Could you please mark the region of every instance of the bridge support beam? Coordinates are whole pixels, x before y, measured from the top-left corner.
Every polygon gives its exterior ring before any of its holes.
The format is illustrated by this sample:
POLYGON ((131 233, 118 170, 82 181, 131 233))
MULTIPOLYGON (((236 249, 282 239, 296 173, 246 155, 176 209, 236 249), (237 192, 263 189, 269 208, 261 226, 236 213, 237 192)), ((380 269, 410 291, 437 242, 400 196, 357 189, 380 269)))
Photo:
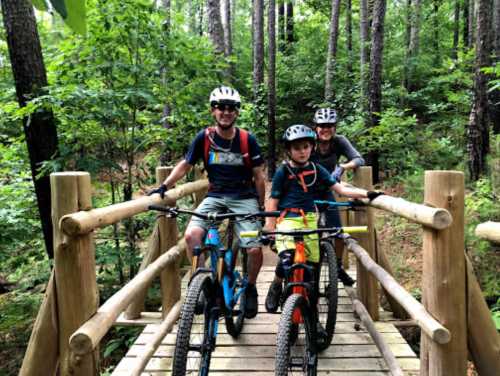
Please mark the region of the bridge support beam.
POLYGON ((432 207, 448 209, 454 221, 450 227, 440 230, 424 226, 423 243, 423 274, 422 289, 423 303, 429 313, 452 333, 450 343, 440 344, 423 335, 421 342, 421 367, 420 376, 445 376, 449 375, 460 376, 466 375, 467 363, 466 285, 466 269, 464 253, 464 176, 462 172, 454 171, 425 171, 425 188, 424 203, 432 207))

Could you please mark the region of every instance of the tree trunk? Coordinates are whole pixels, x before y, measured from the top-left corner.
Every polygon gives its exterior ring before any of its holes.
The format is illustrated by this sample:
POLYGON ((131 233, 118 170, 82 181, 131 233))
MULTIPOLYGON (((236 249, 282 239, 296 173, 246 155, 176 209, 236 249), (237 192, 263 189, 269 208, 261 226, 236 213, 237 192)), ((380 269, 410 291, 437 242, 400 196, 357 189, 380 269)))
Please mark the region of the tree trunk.
POLYGON ((432 17, 433 31, 433 37, 431 40, 433 45, 434 59, 433 63, 434 67, 439 67, 441 60, 440 48, 439 39, 440 35, 439 32, 442 26, 439 23, 439 19, 438 15, 439 11, 439 8, 441 4, 441 0, 433 0, 433 13, 432 17))
POLYGON ((162 0, 162 4, 165 11, 165 19, 163 24, 163 28, 167 35, 169 35, 171 28, 171 0, 162 0))
POLYGON ((349 76, 351 77, 353 73, 353 58, 352 35, 352 0, 347 0, 346 5, 346 24, 347 40, 346 38, 347 46, 347 52, 348 56, 347 69, 349 76))
POLYGON ((274 176, 276 164, 276 160, 275 119, 276 95, 275 75, 276 61, 276 29, 275 25, 276 19, 276 7, 275 0, 269 0, 268 11, 268 178, 270 182, 274 176))
POLYGON ((293 1, 291 0, 287 2, 286 7, 286 41, 287 47, 290 47, 293 42, 295 41, 294 36, 294 26, 293 5, 293 1))
POLYGON ((468 15, 468 48, 472 48, 474 41, 475 32, 474 28, 475 14, 475 1, 477 0, 467 0, 469 1, 468 6, 469 4, 468 15))
MULTIPOLYGON (((500 90, 498 88, 490 93, 490 118, 493 124, 493 134, 500 134, 500 90)), ((498 65, 500 62, 500 0, 494 0, 494 25, 493 29, 494 41, 494 55, 494 63, 498 65)))
MULTIPOLYGON (((16 89, 16 93, 20 107, 25 107, 29 101, 45 93, 44 88, 48 85, 33 7, 29 0, 1 0, 4 26, 6 31, 7 42, 16 89)), ((39 177, 42 163, 50 160, 58 154, 58 145, 57 130, 51 110, 41 108, 29 116, 23 118, 23 125, 29 156, 32 174, 46 249, 50 259, 53 257, 53 239, 51 215, 51 196, 49 176, 45 175, 39 177)))
POLYGON ((361 98, 361 106, 363 110, 363 113, 367 113, 368 107, 368 68, 367 66, 369 57, 368 34, 369 36, 368 19, 368 0, 360 0, 360 76, 361 98))
POLYGON ((456 60, 458 55, 459 32, 460 22, 460 4, 459 0, 455 0, 454 9, 454 23, 453 30, 454 28, 453 40, 452 53, 451 55, 452 59, 456 60))
POLYGON ((286 43, 285 42, 285 9, 284 0, 277 0, 279 1, 278 8, 278 47, 281 52, 283 52, 286 43))
POLYGON ((469 1, 471 0, 464 0, 463 7, 463 47, 466 51, 469 47, 470 49, 469 40, 469 1))
POLYGON ((223 54, 225 50, 224 41, 224 37, 221 19, 220 8, 220 0, 207 0, 207 11, 208 29, 208 33, 213 43, 216 54, 223 54))
POLYGON ((421 0, 413 0, 413 2, 408 0, 408 18, 410 23, 406 67, 407 76, 405 81, 406 83, 406 88, 408 92, 414 92, 417 86, 416 69, 419 52, 420 14, 421 15, 421 0))
MULTIPOLYGON (((224 53, 226 57, 230 57, 233 53, 232 40, 231 17, 231 0, 223 0, 223 12, 222 23, 224 34, 224 53)), ((228 68, 227 75, 230 82, 233 75, 233 67, 232 63, 228 63, 228 68)))
POLYGON ((337 50, 337 45, 339 25, 340 0, 331 0, 331 13, 329 35, 325 80, 325 101, 329 102, 333 101, 334 97, 334 92, 332 82, 334 73, 337 50))
MULTIPOLYGON (((371 126, 374 127, 378 125, 380 120, 380 114, 382 110, 382 91, 381 93, 382 79, 383 49, 384 37, 384 22, 386 7, 386 0, 374 0, 374 6, 372 24, 372 45, 370 57, 370 96, 369 100, 370 120, 371 126)), ((368 158, 373 168, 373 177, 374 183, 378 183, 379 168, 378 159, 379 152, 376 149, 369 152, 368 158)))
POLYGON ((253 8, 253 91, 255 107, 255 119, 257 130, 262 126, 262 111, 259 109, 263 103, 262 92, 262 85, 264 81, 264 0, 253 0, 254 7, 253 8))
POLYGON ((486 161, 486 156, 489 150, 488 100, 487 91, 488 77, 481 69, 490 65, 490 58, 491 46, 489 33, 491 29, 491 0, 478 0, 477 20, 476 55, 474 85, 474 101, 470 116, 468 130, 467 134, 469 158, 468 164, 471 180, 477 181, 481 175, 485 173, 487 168, 486 161))

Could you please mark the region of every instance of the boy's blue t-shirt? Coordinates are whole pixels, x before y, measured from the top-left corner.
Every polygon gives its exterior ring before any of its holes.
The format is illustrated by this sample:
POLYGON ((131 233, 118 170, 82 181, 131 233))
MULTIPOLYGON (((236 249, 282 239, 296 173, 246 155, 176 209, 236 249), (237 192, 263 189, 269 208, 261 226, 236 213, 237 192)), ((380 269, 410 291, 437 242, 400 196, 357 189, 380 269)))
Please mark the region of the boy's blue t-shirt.
MULTIPOLYGON (((316 174, 311 174, 303 177, 307 187, 307 192, 305 192, 299 180, 291 175, 284 163, 276 172, 272 180, 271 198, 279 199, 278 208, 281 211, 287 208, 296 208, 301 209, 305 212, 315 212, 314 199, 320 194, 328 191, 337 182, 328 172, 324 167, 316 163, 309 163, 306 167, 295 168, 288 165, 296 176, 303 171, 314 171, 314 166, 316 169, 316 174)), ((289 216, 294 216, 294 213, 289 213, 289 216)))
MULTIPOLYGON (((239 129, 237 128, 233 140, 227 140, 219 136, 217 132, 213 132, 213 138, 215 145, 211 145, 208 160, 206 167, 210 184, 207 196, 214 197, 249 198, 258 196, 253 181, 253 170, 245 166, 242 153, 241 154, 239 129)), ((201 130, 196 136, 191 144, 187 153, 185 159, 190 165, 194 165, 200 160, 204 159, 205 130, 201 130)), ((248 146, 250 159, 252 168, 262 165, 264 162, 260 152, 260 148, 254 136, 250 134, 248 136, 248 146)))

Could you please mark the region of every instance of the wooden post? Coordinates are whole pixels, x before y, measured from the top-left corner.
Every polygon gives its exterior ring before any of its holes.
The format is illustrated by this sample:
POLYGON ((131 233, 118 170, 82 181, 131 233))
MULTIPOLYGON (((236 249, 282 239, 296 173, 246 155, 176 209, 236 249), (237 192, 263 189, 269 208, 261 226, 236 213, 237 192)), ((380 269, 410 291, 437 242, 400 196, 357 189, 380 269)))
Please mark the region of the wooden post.
POLYGON ((500 339, 491 315, 480 288, 469 259, 466 256, 467 276, 467 284, 468 300, 467 304, 468 312, 467 316, 468 338, 468 346, 476 369, 481 376, 497 376, 500 369, 500 339))
POLYGON ((452 225, 446 229, 438 230, 424 227, 423 242, 423 268, 422 285, 423 303, 427 310, 431 314, 443 325, 450 330, 451 336, 450 342, 446 344, 440 344, 431 340, 423 334, 421 344, 421 375, 436 376, 445 376, 449 375, 458 376, 466 375, 467 361, 466 290, 465 281, 466 273, 464 251, 464 176, 462 172, 454 171, 425 171, 425 187, 424 202, 432 207, 443 208, 449 211, 453 219, 452 225))
POLYGON ((91 208, 91 186, 90 175, 85 172, 52 173, 50 177, 51 185, 52 216, 54 235, 54 253, 55 277, 57 296, 57 308, 59 324, 59 358, 60 362, 59 371, 61 375, 98 375, 98 350, 94 351, 85 356, 76 356, 71 353, 69 346, 70 336, 97 311, 98 303, 98 292, 96 280, 95 259, 95 247, 92 234, 71 237, 64 235, 59 226, 60 218, 67 214, 91 208))
POLYGON ((54 269, 52 271, 43 301, 37 316, 23 361, 19 376, 54 375, 56 374, 58 358, 58 326, 56 310, 54 278, 54 269))
MULTIPOLYGON (((164 319, 171 309, 180 298, 181 292, 180 260, 167 266, 160 274, 160 279, 162 294, 162 315, 164 319)), ((160 216, 158 219, 160 254, 166 253, 169 249, 177 244, 178 234, 178 230, 176 220, 175 218, 168 219, 164 216, 160 216)), ((172 171, 172 167, 158 167, 156 170, 156 177, 158 182, 163 182, 172 171)))
MULTIPOLYGON (((359 260, 357 262, 357 294, 360 300, 366 308, 373 320, 378 322, 379 316, 378 284, 376 280, 363 266, 359 260)), ((365 211, 361 211, 355 212, 355 221, 354 225, 368 225, 368 234, 359 234, 359 243, 368 253, 373 260, 377 259, 375 252, 375 241, 373 213, 373 209, 367 207, 365 211)), ((372 189, 372 168, 364 166, 358 168, 355 172, 353 182, 355 186, 368 190, 372 189)))

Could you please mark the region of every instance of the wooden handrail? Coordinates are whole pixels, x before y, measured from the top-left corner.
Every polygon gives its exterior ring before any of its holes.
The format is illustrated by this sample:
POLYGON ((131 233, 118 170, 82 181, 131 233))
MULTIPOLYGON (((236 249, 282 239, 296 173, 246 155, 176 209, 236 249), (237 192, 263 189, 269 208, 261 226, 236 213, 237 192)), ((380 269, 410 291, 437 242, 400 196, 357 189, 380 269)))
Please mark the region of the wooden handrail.
POLYGON ((75 354, 82 355, 89 353, 96 347, 121 313, 130 303, 134 297, 150 284, 153 279, 169 264, 177 261, 182 255, 186 248, 185 241, 181 240, 178 244, 162 255, 136 276, 102 305, 92 317, 76 331, 73 334, 70 338, 70 347, 75 354))
POLYGON ((500 222, 495 222, 489 221, 480 224, 476 227, 475 232, 476 236, 490 241, 496 243, 500 244, 500 222))
POLYGON ((393 277, 377 264, 359 244, 353 238, 347 238, 345 241, 347 249, 354 253, 357 258, 370 273, 379 281, 389 294, 391 294, 405 309, 427 335, 435 341, 441 344, 444 344, 450 341, 451 336, 449 331, 432 317, 421 304, 396 281, 393 277))
POLYGON ((179 299, 175 304, 170 311, 163 321, 159 326, 155 332, 153 337, 144 347, 144 349, 139 356, 135 364, 133 369, 128 373, 132 376, 140 376, 149 361, 160 345, 163 339, 172 329, 177 320, 180 315, 182 302, 179 299))
POLYGON ((74 236, 86 234, 97 228, 101 228, 140 213, 148 210, 148 206, 154 204, 163 204, 172 205, 177 200, 187 195, 191 194, 208 187, 208 180, 202 180, 194 182, 187 183, 165 192, 165 198, 162 200, 158 194, 150 196, 144 196, 137 199, 100 208, 87 211, 81 211, 71 214, 63 216, 59 223, 61 230, 67 235, 74 236))
POLYGON ((370 315, 366 308, 358 298, 352 287, 345 286, 345 289, 352 301, 354 309, 382 355, 390 371, 392 376, 404 376, 404 373, 398 363, 394 354, 380 333, 378 332, 370 315))
POLYGON ((405 218, 416 223, 439 230, 447 228, 451 225, 453 220, 451 215, 446 209, 440 208, 436 208, 421 204, 414 203, 401 198, 394 197, 387 195, 382 195, 371 201, 366 199, 362 201, 375 208, 387 211, 405 218))

